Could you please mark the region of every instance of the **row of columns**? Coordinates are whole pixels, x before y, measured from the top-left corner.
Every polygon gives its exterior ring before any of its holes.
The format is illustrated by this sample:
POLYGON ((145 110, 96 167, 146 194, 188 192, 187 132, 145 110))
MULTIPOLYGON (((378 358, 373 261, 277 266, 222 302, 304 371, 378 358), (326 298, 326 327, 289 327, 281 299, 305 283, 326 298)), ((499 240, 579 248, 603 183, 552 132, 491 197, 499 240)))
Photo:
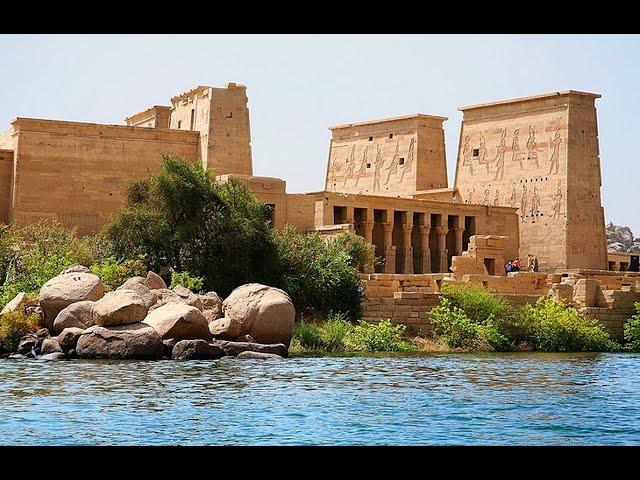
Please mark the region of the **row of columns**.
MULTIPOLYGON (((393 243, 393 234, 394 222, 382 222, 384 232, 383 249, 385 256, 384 273, 396 273, 396 247, 393 243)), ((412 222, 402 223, 403 236, 404 258, 403 273, 414 273, 412 234, 414 226, 412 222)), ((420 238, 422 265, 422 273, 431 273, 431 254, 429 238, 432 226, 430 222, 417 226, 420 232, 420 238)), ((449 231, 448 225, 438 225, 434 227, 438 237, 438 268, 439 272, 448 272, 448 252, 446 242, 446 237, 449 231)), ((454 240, 454 255, 461 255, 463 250, 463 242, 464 224, 459 222, 453 229, 455 235, 454 240)), ((372 221, 363 222, 364 236, 369 243, 373 243, 373 231, 376 224, 372 221)), ((413 212, 406 212, 407 218, 412 217, 413 212)), ((425 218, 430 218, 430 214, 425 213, 425 218)), ((444 213, 443 218, 448 216, 444 213)))

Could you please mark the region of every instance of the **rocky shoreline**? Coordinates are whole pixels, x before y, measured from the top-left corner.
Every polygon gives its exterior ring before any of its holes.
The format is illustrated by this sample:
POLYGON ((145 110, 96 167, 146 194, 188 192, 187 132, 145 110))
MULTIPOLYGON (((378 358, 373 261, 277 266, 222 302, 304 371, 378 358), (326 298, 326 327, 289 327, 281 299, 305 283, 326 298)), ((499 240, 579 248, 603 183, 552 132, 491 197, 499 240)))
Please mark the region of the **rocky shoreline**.
POLYGON ((216 359, 227 355, 242 358, 287 358, 294 327, 295 309, 288 294, 281 290, 261 284, 246 284, 235 289, 224 301, 214 292, 197 294, 182 286, 168 289, 162 277, 150 271, 146 277, 133 277, 113 291, 106 292, 101 278, 91 273, 87 267, 74 265, 50 280, 41 289, 37 301, 29 301, 22 292, 8 303, 0 314, 18 311, 28 314, 39 315, 43 328, 22 337, 16 352, 9 354, 8 359, 38 358, 43 360, 82 359, 216 359))

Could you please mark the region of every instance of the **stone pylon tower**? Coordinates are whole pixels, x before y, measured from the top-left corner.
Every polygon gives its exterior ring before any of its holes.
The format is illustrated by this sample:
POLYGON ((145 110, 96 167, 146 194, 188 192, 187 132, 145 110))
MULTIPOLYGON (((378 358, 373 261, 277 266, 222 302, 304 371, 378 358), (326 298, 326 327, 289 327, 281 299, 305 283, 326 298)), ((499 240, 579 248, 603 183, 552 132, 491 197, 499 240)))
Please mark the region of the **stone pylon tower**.
POLYGON ((601 182, 597 121, 595 101, 600 95, 572 90, 498 102, 462 107, 463 117, 456 170, 455 185, 463 202, 509 206, 517 209, 520 225, 520 257, 526 259, 528 252, 537 255, 541 270, 580 268, 607 269, 607 256, 604 217, 600 194, 601 182))

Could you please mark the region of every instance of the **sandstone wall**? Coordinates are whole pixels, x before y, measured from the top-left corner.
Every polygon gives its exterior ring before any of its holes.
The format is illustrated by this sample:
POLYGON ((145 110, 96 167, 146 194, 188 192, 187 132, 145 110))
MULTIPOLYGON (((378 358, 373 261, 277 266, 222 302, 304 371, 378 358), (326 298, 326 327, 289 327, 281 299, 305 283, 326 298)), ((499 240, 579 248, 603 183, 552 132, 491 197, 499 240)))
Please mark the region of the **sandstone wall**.
POLYGON ((329 152, 325 189, 329 191, 394 196, 406 196, 420 190, 447 188, 447 181, 444 133, 441 123, 447 118, 424 115, 401 117, 332 127, 332 137, 329 152))
POLYGON ((594 101, 597 95, 571 92, 462 108, 464 119, 462 125, 455 184, 464 202, 488 205, 507 205, 518 209, 520 228, 520 256, 525 258, 528 253, 537 255, 541 271, 562 268, 591 268, 606 269, 606 246, 604 238, 604 220, 600 197, 600 168, 598 156, 597 128, 594 101))
POLYGON ((98 231, 106 221, 122 204, 122 189, 128 180, 145 176, 150 172, 158 170, 163 153, 179 155, 187 159, 195 160, 197 152, 198 132, 134 128, 119 126, 20 118, 13 124, 19 132, 17 155, 16 191, 12 216, 20 225, 41 218, 53 218, 68 226, 77 226, 81 233, 92 233, 98 231))
POLYGON ((11 191, 11 186, 13 175, 13 163, 14 155, 12 150, 0 150, 0 222, 8 223, 10 222, 9 215, 11 191))

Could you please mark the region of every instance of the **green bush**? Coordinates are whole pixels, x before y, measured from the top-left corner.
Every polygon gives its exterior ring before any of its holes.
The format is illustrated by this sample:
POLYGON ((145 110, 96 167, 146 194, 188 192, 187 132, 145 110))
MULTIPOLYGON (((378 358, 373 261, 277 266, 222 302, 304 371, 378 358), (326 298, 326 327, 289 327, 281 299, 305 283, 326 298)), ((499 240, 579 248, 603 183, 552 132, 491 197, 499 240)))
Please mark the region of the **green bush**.
POLYGON ((413 348, 411 344, 403 339, 403 334, 406 327, 403 325, 393 325, 388 318, 376 323, 371 323, 360 321, 354 328, 350 335, 349 339, 357 349, 375 352, 397 352, 410 350, 413 348))
POLYGON ((276 251, 272 230, 268 227, 269 209, 267 205, 257 200, 242 182, 233 178, 225 183, 216 183, 212 173, 199 162, 188 162, 178 157, 164 155, 161 171, 145 179, 135 181, 128 186, 125 207, 110 219, 104 230, 118 256, 129 257, 143 256, 152 271, 162 271, 168 267, 177 272, 189 271, 193 276, 203 278, 205 289, 218 291, 224 297, 234 288, 244 283, 255 282, 273 284, 275 268, 276 251))
POLYGON ((324 348, 328 351, 342 351, 346 349, 345 343, 353 330, 353 324, 348 321, 344 315, 336 314, 331 314, 322 328, 321 337, 324 348))
POLYGON ((580 315, 576 309, 562 302, 557 302, 551 299, 542 297, 533 305, 525 305, 522 309, 522 315, 519 321, 520 326, 532 340, 538 350, 567 352, 580 351, 612 351, 621 348, 618 344, 612 340, 602 325, 595 320, 580 315))
POLYGON ((287 226, 282 233, 275 236, 278 254, 278 275, 274 285, 288 292, 298 309, 307 309, 326 314, 337 312, 356 319, 360 315, 363 292, 358 275, 358 262, 362 262, 362 241, 353 234, 343 233, 329 241, 318 234, 297 234, 292 227, 287 226))
POLYGON ((469 319, 464 310, 458 307, 452 305, 450 300, 445 297, 441 297, 439 306, 435 307, 429 311, 428 317, 434 326, 437 333, 447 345, 453 348, 469 348, 475 345, 479 334, 479 325, 469 319))
POLYGON ((624 325, 624 338, 626 343, 624 347, 628 350, 636 352, 640 351, 640 303, 635 303, 635 307, 637 313, 630 318, 624 325))
POLYGON ((312 350, 321 350, 325 346, 321 336, 321 333, 317 325, 302 320, 302 321, 296 323, 294 328, 293 339, 298 341, 301 346, 305 349, 312 350))
POLYGON ((61 271, 73 264, 78 263, 89 267, 95 262, 109 254, 110 250, 110 243, 100 236, 79 237, 75 229, 63 228, 57 221, 42 220, 23 227, 5 226, 0 227, 0 309, 21 291, 36 297, 41 286, 53 277, 59 275, 61 271))
POLYGON ((191 276, 190 272, 173 272, 172 274, 170 288, 173 288, 179 285, 184 287, 192 291, 197 293, 201 292, 204 284, 204 279, 201 277, 197 277, 191 276))
POLYGON ((17 311, 3 314, 0 318, 0 353, 5 352, 12 352, 16 351, 21 338, 26 334, 37 331, 41 327, 39 315, 26 315, 17 311))
POLYGON ((146 267, 141 259, 135 260, 117 260, 115 257, 111 256, 105 259, 91 265, 90 269, 92 273, 101 277, 105 286, 109 289, 113 290, 121 285, 130 278, 136 276, 145 276, 147 272, 146 267))

